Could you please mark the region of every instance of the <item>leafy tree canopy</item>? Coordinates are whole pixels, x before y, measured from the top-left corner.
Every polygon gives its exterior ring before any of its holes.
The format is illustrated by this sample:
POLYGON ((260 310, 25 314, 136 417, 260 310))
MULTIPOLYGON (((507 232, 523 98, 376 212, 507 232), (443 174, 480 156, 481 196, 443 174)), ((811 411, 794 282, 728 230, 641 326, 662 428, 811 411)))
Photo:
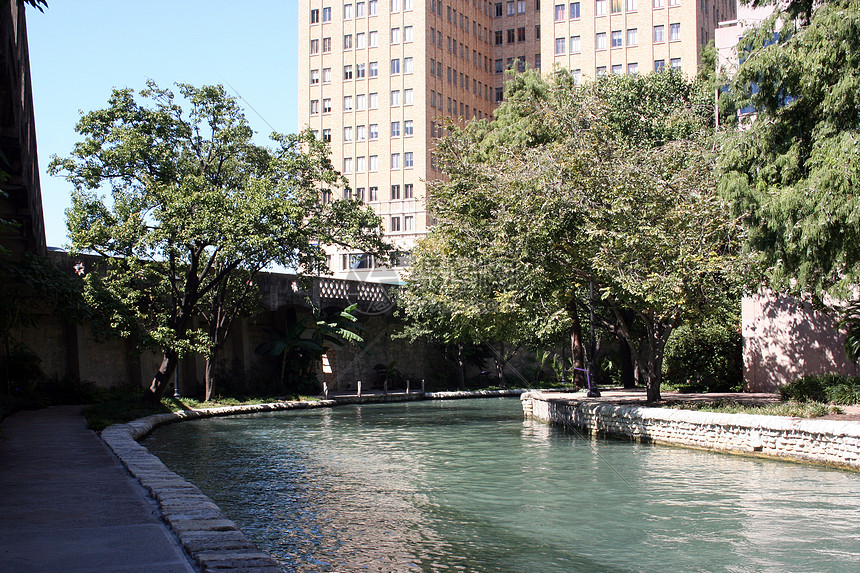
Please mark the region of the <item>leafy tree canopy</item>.
POLYGON ((731 87, 741 106, 751 106, 757 112, 746 120, 746 128, 726 140, 720 165, 722 173, 720 188, 739 214, 744 214, 749 228, 749 246, 765 255, 770 287, 782 292, 847 295, 860 278, 860 80, 860 3, 856 0, 834 0, 814 9, 811 2, 794 2, 745 35, 738 48, 742 61, 731 87))
POLYGON ((104 268, 86 275, 87 295, 108 329, 124 337, 135 337, 143 346, 163 352, 164 358, 150 388, 155 396, 163 393, 179 356, 192 350, 209 354, 212 342, 205 330, 193 326, 192 319, 211 306, 213 295, 237 291, 223 286, 238 272, 245 282, 272 264, 313 273, 328 271, 321 244, 349 245, 384 257, 389 250, 382 240, 378 217, 357 201, 320 202, 320 189, 346 183, 331 166, 325 145, 307 132, 300 135, 273 134, 274 149, 253 144, 252 131, 236 101, 219 86, 177 85, 182 102, 173 93, 150 82, 145 90, 117 89, 110 97, 107 108, 84 114, 76 128, 83 137, 68 158, 53 158, 50 172, 64 175, 73 184, 72 205, 66 213, 73 251, 98 253, 104 257, 104 268))

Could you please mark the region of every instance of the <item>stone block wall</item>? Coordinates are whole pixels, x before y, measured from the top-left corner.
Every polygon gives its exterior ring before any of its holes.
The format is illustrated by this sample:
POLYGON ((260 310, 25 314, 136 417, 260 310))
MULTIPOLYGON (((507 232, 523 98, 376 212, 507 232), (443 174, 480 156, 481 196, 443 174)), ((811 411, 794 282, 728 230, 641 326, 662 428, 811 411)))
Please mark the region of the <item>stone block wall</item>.
POLYGON ((729 414, 588 402, 545 398, 540 393, 530 392, 521 396, 525 415, 546 422, 587 432, 592 435, 619 437, 641 441, 732 453, 808 462, 860 470, 860 423, 744 414, 729 414))

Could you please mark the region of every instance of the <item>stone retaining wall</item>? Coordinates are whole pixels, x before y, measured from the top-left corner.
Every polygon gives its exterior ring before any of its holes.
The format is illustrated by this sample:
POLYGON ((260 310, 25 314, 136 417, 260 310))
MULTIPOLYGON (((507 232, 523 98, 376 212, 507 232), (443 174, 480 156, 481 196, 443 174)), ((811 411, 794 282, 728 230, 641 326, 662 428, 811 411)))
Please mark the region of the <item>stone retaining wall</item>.
POLYGON ((627 438, 639 441, 673 445, 732 453, 822 464, 856 470, 860 470, 860 423, 744 414, 730 414, 670 409, 548 398, 537 392, 527 392, 521 398, 525 416, 555 424, 586 431, 591 434, 627 438))
POLYGON ((176 535, 182 545, 204 572, 251 571, 258 573, 282 573, 282 568, 267 554, 259 550, 232 521, 225 517, 216 504, 195 486, 168 469, 160 460, 137 442, 159 426, 179 421, 226 415, 333 406, 333 401, 288 402, 187 411, 149 416, 129 423, 110 426, 102 432, 102 438, 136 479, 143 485, 157 502, 165 521, 176 535))

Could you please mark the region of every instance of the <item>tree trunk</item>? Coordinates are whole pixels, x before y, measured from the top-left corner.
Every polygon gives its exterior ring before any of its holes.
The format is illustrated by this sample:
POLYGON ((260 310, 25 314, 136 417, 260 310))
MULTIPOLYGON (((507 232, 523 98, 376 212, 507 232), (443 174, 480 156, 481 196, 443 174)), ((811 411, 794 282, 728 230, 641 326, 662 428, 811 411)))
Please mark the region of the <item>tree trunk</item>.
POLYGON ((494 362, 496 367, 498 379, 498 384, 500 388, 505 388, 505 379, 504 375, 506 362, 505 351, 505 347, 504 342, 501 342, 499 352, 496 354, 494 354, 494 362))
POLYGON ((146 397, 148 401, 159 402, 166 392, 167 389, 170 385, 170 378, 174 373, 178 364, 178 356, 176 352, 164 351, 162 362, 153 379, 146 397))
POLYGON ((204 401, 207 402, 211 399, 214 389, 215 380, 212 372, 214 365, 214 361, 212 357, 207 357, 205 361, 205 392, 204 401))
POLYGON ((465 370, 464 351, 464 347, 462 343, 457 343, 457 354, 458 376, 458 387, 461 391, 466 389, 465 378, 465 370))
POLYGON ((582 388, 587 386, 587 379, 585 373, 585 368, 584 353, 582 337, 582 326, 578 314, 576 299, 570 299, 566 306, 566 310, 572 321, 570 333, 570 345, 573 370, 573 380, 575 388, 582 388))

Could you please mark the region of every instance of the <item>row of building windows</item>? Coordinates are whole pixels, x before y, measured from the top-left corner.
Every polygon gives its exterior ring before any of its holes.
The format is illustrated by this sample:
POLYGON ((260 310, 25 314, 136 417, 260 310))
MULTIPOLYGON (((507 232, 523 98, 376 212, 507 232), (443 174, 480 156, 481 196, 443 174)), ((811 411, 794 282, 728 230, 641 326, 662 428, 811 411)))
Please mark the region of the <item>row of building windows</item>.
MULTIPOLYGON (((463 102, 458 102, 458 100, 451 97, 447 97, 447 108, 445 105, 446 97, 442 94, 431 90, 430 95, 430 108, 435 108, 442 112, 446 111, 451 114, 460 116, 467 120, 474 118, 481 119, 488 116, 476 108, 473 108, 463 102)), ((432 131, 435 131, 435 124, 431 124, 431 132, 431 136, 437 136, 432 131)), ((490 86, 485 86, 488 90, 490 86)))
MULTIPOLYGON (((595 68, 595 74, 598 78, 604 76, 611 71, 612 74, 624 74, 624 64, 615 64, 609 67, 605 66, 599 66, 595 68)), ((638 62, 626 63, 626 73, 630 75, 637 75, 640 71, 638 62)), ((653 70, 658 72, 666 70, 666 59, 654 60, 653 70)), ((669 63, 670 67, 674 69, 681 69, 681 58, 670 58, 669 63)), ((581 69, 573 70, 574 81, 577 85, 581 83, 582 77, 581 69)))
MULTIPOLYGON (((374 62, 344 65, 343 70, 343 80, 362 79, 366 77, 374 78, 379 76, 379 69, 378 62, 374 62)), ((412 57, 408 57, 403 59, 397 58, 390 60, 390 75, 409 74, 414 73, 414 61, 412 57)), ((315 85, 320 83, 327 84, 332 81, 332 77, 331 68, 323 68, 321 74, 319 69, 314 69, 310 70, 309 80, 311 85, 315 85)))
MULTIPOLYGON (((367 253, 357 253, 353 254, 341 254, 341 270, 348 270, 371 269, 384 265, 372 255, 367 253)), ((395 267, 409 267, 411 258, 410 253, 397 253, 389 263, 395 267)), ((414 216, 407 215, 403 217, 403 231, 409 231, 414 230, 414 216)), ((400 216, 391 217, 390 229, 400 231, 400 216)))
MULTIPOLYGON (((503 4, 500 2, 494 4, 494 17, 498 18, 504 15, 511 16, 525 14, 527 10, 527 4, 526 0, 509 0, 503 4)), ((534 5, 534 11, 540 11, 540 0, 535 0, 534 5)))
MULTIPOLYGON (((622 11, 633 12, 638 10, 638 0, 595 0, 595 5, 594 16, 603 16, 607 15, 607 8, 611 14, 621 13, 622 11)), ((560 4, 555 4, 554 17, 555 21, 563 21, 566 19, 577 19, 581 18, 581 2, 573 2, 568 5, 560 4)), ((682 0, 656 0, 652 0, 652 6, 656 9, 664 8, 667 1, 669 7, 673 7, 680 6, 682 0)))
MULTIPOLYGON (((354 190, 348 187, 343 189, 343 200, 355 200, 371 202, 375 202, 379 201, 379 197, 378 186, 369 186, 365 194, 365 187, 358 187, 354 190)), ((401 184, 392 184, 390 190, 390 200, 414 199, 414 184, 408 182, 402 186, 402 195, 401 193, 401 184)), ((322 203, 329 203, 332 199, 332 194, 330 190, 322 190, 321 195, 322 203)))
POLYGON ((476 79, 449 66, 444 71, 442 63, 431 58, 429 62, 429 72, 431 76, 437 77, 441 80, 447 79, 448 83, 465 90, 470 91, 478 97, 482 97, 489 100, 489 86, 484 84, 476 79))
MULTIPOLYGON (((347 157, 343 159, 343 174, 349 174, 354 173, 377 172, 379 169, 379 155, 370 155, 368 156, 347 157)), ((414 167, 414 152, 406 152, 402 153, 396 152, 390 154, 390 169, 399 169, 404 168, 408 169, 414 167)))
MULTIPOLYGON (((355 96, 349 95, 343 97, 343 111, 362 111, 368 109, 378 109, 379 103, 379 97, 377 92, 366 94, 359 94, 355 96)), ((403 90, 391 90, 390 93, 389 103, 391 107, 398 107, 402 105, 412 105, 414 102, 414 91, 411 87, 403 90)), ((321 109, 322 113, 330 113, 332 110, 332 102, 331 98, 322 98, 322 109, 320 107, 320 99, 314 99, 310 100, 309 110, 311 115, 319 114, 321 109)))
MULTIPOLYGON (((604 50, 608 47, 619 48, 624 46, 624 31, 617 30, 610 33, 602 32, 595 34, 594 50, 604 50), (610 41, 607 47, 607 40, 610 41)), ((567 53, 576 54, 582 52, 581 36, 571 36, 566 47, 566 38, 555 38, 555 55, 561 55, 567 53)), ((626 45, 629 47, 638 45, 638 28, 626 29, 626 45)), ((665 43, 665 26, 659 25, 653 27, 653 43, 665 43)), ((669 41, 681 41, 680 23, 669 25, 669 41)))
MULTIPOLYGON (((515 68, 520 72, 524 72, 527 66, 525 54, 515 57, 510 57, 505 60, 501 59, 496 59, 494 62, 494 74, 502 74, 506 70, 511 70, 515 68)), ((536 53, 534 63, 534 69, 539 70, 541 69, 541 55, 536 53)))
MULTIPOLYGON (((343 20, 350 20, 367 16, 376 16, 378 13, 378 0, 368 0, 368 2, 356 2, 354 6, 352 3, 343 5, 343 20)), ((321 9, 310 9, 310 24, 316 24, 321 22, 326 23, 332 21, 332 7, 324 7, 321 9)), ((390 13, 396 13, 413 10, 413 0, 390 0, 390 13)))
MULTIPOLYGON (((379 47, 379 35, 378 31, 370 31, 368 32, 361 32, 354 34, 345 34, 343 37, 343 49, 345 50, 370 48, 379 47)), ((401 29, 400 27, 390 28, 389 44, 410 43, 414 41, 414 30, 413 26, 406 26, 401 29)), ((322 53, 330 53, 332 49, 331 37, 325 37, 321 39, 315 38, 310 40, 309 49, 309 55, 315 55, 320 53, 320 47, 322 47, 322 53)))

